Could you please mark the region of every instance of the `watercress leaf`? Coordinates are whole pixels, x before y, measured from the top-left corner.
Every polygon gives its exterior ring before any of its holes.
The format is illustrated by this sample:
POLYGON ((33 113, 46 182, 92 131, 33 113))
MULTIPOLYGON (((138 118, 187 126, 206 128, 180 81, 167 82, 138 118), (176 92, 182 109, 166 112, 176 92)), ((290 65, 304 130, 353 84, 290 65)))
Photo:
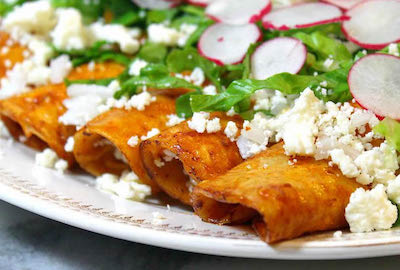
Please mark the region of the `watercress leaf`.
POLYGON ((154 43, 146 42, 141 48, 138 54, 139 58, 151 63, 163 63, 167 55, 168 51, 167 47, 165 45, 158 43, 154 43))
POLYGON ((202 69, 207 79, 213 83, 217 88, 217 89, 221 89, 220 77, 221 73, 221 67, 217 65, 211 61, 199 55, 196 49, 192 48, 186 48, 184 49, 174 49, 168 56, 166 61, 168 68, 170 72, 179 73, 183 71, 193 70, 194 68, 198 67, 202 69))
POLYGON ((313 68, 320 71, 328 71, 333 70, 338 68, 340 64, 347 61, 352 60, 352 56, 346 46, 341 42, 333 38, 329 37, 325 34, 321 32, 317 31, 309 34, 302 32, 298 32, 292 36, 300 40, 307 46, 308 52, 313 54, 317 57, 312 62, 308 61, 308 64, 312 64, 313 68), (328 58, 334 60, 333 64, 328 67, 325 66, 324 63, 328 58))
POLYGON ((192 117, 193 113, 190 102, 192 96, 201 94, 198 92, 189 92, 191 93, 184 94, 177 98, 176 103, 176 112, 179 117, 186 118, 186 119, 192 117))
POLYGON ((98 79, 80 80, 71 80, 65 79, 64 81, 67 87, 73 84, 90 84, 103 86, 107 86, 116 78, 109 78, 105 79, 98 79))
POLYGON ((147 16, 146 21, 147 25, 154 23, 162 23, 166 21, 172 21, 174 17, 178 14, 179 10, 176 8, 169 8, 171 9, 154 10, 150 10, 147 12, 147 16))

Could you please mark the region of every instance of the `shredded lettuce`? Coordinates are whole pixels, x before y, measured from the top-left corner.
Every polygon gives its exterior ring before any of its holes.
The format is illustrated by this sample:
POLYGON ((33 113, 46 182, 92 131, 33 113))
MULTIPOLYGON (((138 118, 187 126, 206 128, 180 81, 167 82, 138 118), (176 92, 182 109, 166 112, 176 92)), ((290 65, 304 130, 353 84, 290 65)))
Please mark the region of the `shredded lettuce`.
POLYGON ((167 58, 166 63, 168 68, 170 72, 179 73, 185 71, 192 70, 198 67, 202 69, 207 79, 213 83, 220 91, 221 85, 220 79, 221 75, 221 67, 217 65, 213 62, 199 55, 196 49, 192 48, 186 48, 184 49, 175 49, 171 51, 167 58))
POLYGON ((383 119, 378 125, 374 127, 373 131, 378 134, 385 137, 389 144, 393 147, 398 151, 400 151, 400 124, 398 121, 388 118, 383 119))
POLYGON ((131 63, 131 59, 122 53, 117 52, 111 49, 105 48, 104 49, 105 45, 110 45, 105 41, 97 41, 91 48, 80 50, 63 50, 59 49, 53 46, 54 53, 55 51, 55 56, 65 54, 70 56, 72 60, 71 60, 74 67, 90 62, 90 61, 103 62, 110 60, 114 61, 123 65, 127 66, 131 63))
POLYGON ((67 87, 74 84, 88 84, 93 85, 108 86, 112 81, 116 79, 117 78, 109 78, 105 79, 97 79, 79 80, 71 80, 65 79, 64 81, 67 87))
POLYGON ((162 44, 152 43, 148 42, 143 45, 138 53, 138 58, 142 59, 148 62, 155 63, 164 63, 166 57, 168 53, 168 50, 166 46, 162 44))
POLYGON ((317 31, 309 34, 303 32, 299 32, 292 36, 302 41, 307 47, 309 56, 308 59, 308 64, 316 70, 321 71, 331 71, 335 69, 339 68, 340 64, 345 63, 352 60, 352 55, 344 44, 340 41, 335 39, 328 36, 322 32, 317 31), (333 63, 328 67, 325 66, 324 63, 327 59, 332 59, 333 63))
POLYGON ((114 96, 117 100, 123 96, 131 96, 137 93, 138 88, 143 87, 158 89, 186 89, 199 90, 199 87, 192 84, 183 79, 178 78, 171 76, 166 66, 162 64, 149 64, 141 70, 140 76, 130 78, 125 81, 122 81, 121 90, 117 91, 114 96))

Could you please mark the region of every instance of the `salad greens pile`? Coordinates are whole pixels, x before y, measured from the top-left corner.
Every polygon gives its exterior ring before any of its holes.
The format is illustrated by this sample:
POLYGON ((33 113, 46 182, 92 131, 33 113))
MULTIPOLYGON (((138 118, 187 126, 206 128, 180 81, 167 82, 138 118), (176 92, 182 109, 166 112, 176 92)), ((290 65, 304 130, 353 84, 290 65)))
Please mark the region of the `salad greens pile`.
MULTIPOLYGON (((168 46, 147 41, 141 47, 140 51, 134 56, 124 55, 106 42, 98 42, 88 49, 64 51, 54 47, 55 56, 66 54, 70 56, 75 67, 91 61, 101 61, 113 60, 126 66, 126 71, 116 79, 120 81, 121 89, 115 94, 115 98, 135 95, 144 87, 174 89, 188 88, 193 91, 177 98, 177 113, 183 117, 190 117, 194 112, 205 111, 227 111, 233 108, 246 119, 251 118, 254 113, 251 109, 251 97, 254 92, 261 89, 272 89, 281 91, 285 95, 300 94, 307 86, 314 91, 317 97, 324 101, 345 102, 352 99, 347 82, 349 70, 358 59, 374 51, 366 51, 358 47, 351 46, 342 33, 339 22, 283 31, 267 30, 258 24, 264 41, 277 37, 292 37, 301 40, 307 48, 307 60, 299 74, 280 73, 264 80, 251 79, 251 56, 259 43, 251 45, 244 60, 240 64, 220 66, 200 55, 196 47, 201 34, 214 22, 205 15, 204 8, 190 5, 183 5, 164 10, 148 10, 138 7, 130 0, 50 0, 55 7, 74 7, 81 11, 87 23, 93 22, 101 18, 106 18, 106 21, 140 29, 145 33, 148 26, 154 23, 167 23, 169 27, 179 30, 183 24, 197 25, 196 31, 190 35, 185 45, 179 48, 172 48, 168 46), (202 69, 208 82, 216 87, 218 95, 203 95, 200 87, 180 78, 175 77, 174 74, 192 70, 197 67, 202 69), (129 65, 138 59, 146 61, 148 65, 142 69, 138 76, 129 76, 129 65), (321 91, 322 84, 325 91, 321 91)), ((400 151, 399 123, 393 120, 386 119, 374 130, 390 139, 388 140, 400 151)), ((0 15, 4 15, 27 0, 4 1, 0 2, 0 15)), ((78 81, 84 83, 106 85, 110 80, 78 81)), ((378 52, 388 53, 388 47, 378 52)), ((68 84, 77 83, 69 80, 68 84)))

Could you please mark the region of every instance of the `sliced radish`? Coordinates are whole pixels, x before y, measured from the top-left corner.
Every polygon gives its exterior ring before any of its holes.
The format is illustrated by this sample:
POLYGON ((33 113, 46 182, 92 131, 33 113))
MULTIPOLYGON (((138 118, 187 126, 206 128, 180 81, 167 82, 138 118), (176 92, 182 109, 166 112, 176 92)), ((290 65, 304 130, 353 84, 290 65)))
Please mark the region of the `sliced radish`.
POLYGON ((166 9, 174 7, 178 5, 180 1, 178 0, 132 0, 135 4, 142 8, 151 9, 166 9))
POLYGON ((391 43, 395 43, 400 41, 400 0, 379 0, 377 1, 367 1, 357 5, 346 13, 351 19, 343 23, 342 29, 346 36, 349 40, 364 48, 379 50, 391 43))
POLYGON ((230 25, 221 23, 217 23, 207 28, 201 37, 198 44, 198 48, 201 55, 220 65, 229 64, 235 64, 241 62, 245 56, 248 49, 251 44, 257 42, 261 37, 261 31, 255 24, 235 25, 230 25))
POLYGON ((262 80, 279 73, 286 72, 294 74, 298 73, 305 63, 307 56, 307 50, 303 43, 298 39, 286 37, 279 37, 265 42, 256 49, 251 58, 252 75, 254 79, 262 80))
POLYGON ((210 3, 216 1, 214 0, 187 0, 188 3, 194 5, 205 7, 210 4, 210 3))
POLYGON ((329 23, 341 21, 345 19, 341 10, 337 7, 329 4, 321 3, 304 3, 300 4, 275 10, 264 16, 262 20, 265 28, 269 28, 279 30, 287 30, 293 28, 301 28, 308 27, 316 25, 329 23))
POLYGON ((365 0, 321 0, 319 1, 334 5, 342 9, 347 10, 364 1, 367 1, 365 0))
POLYGON ((349 73, 348 82, 351 92, 356 101, 363 107, 373 112, 380 117, 389 117, 395 119, 400 120, 400 64, 400 58, 395 56, 384 54, 371 54, 360 59, 354 64, 349 73))
POLYGON ((261 19, 263 15, 270 11, 271 7, 271 3, 270 0, 246 0, 245 2, 242 0, 216 0, 209 4, 206 9, 206 14, 213 19, 219 22, 238 25, 256 22, 261 19))

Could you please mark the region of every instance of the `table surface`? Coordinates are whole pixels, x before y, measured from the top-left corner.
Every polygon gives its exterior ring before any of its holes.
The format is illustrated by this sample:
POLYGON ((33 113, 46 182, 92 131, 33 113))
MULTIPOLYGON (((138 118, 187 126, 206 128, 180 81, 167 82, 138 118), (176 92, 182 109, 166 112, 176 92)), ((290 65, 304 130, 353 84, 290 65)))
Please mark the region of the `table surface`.
POLYGON ((134 269, 207 269, 274 269, 316 269, 320 270, 339 269, 343 270, 348 269, 354 270, 361 269, 396 269, 400 262, 400 256, 381 258, 357 260, 327 261, 288 261, 245 259, 210 256, 176 251, 123 241, 89 232, 56 222, 39 216, 0 201, 0 269, 15 270, 27 269, 54 270, 66 270, 75 269, 84 270, 91 269, 95 270, 134 269))

